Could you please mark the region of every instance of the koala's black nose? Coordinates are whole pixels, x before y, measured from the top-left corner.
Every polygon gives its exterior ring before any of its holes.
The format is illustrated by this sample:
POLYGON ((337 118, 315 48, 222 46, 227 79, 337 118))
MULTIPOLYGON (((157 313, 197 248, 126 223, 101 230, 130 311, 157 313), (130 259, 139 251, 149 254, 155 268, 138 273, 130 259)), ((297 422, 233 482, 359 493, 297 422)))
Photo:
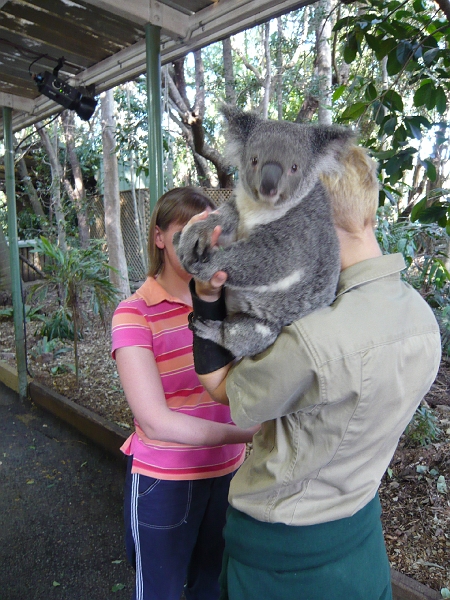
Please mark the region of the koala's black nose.
POLYGON ((278 190, 278 185, 281 178, 283 172, 280 164, 274 162, 270 162, 263 165, 261 172, 261 176, 260 193, 264 195, 275 196, 278 190))

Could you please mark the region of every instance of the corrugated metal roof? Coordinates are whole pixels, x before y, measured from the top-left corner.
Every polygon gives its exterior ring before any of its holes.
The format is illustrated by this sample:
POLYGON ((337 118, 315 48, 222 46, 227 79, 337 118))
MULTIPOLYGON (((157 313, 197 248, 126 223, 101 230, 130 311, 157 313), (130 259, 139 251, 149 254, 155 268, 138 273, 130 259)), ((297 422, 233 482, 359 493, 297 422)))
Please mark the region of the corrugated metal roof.
POLYGON ((0 86, 2 92, 33 99, 39 95, 31 74, 46 70, 53 70, 59 58, 64 56, 66 63, 59 73, 63 77, 74 76, 97 63, 142 39, 145 33, 142 27, 99 8, 80 2, 53 0, 48 0, 29 2, 22 0, 14 0, 6 3, 0 13, 0 86))
POLYGON ((53 71, 62 56, 65 61, 59 72, 59 78, 75 86, 95 84, 96 94, 145 72, 145 29, 148 22, 161 28, 161 58, 163 64, 227 36, 314 1, 282 0, 179 0, 0 0, 0 105, 13 107, 13 128, 16 130, 54 113, 61 108, 51 100, 40 95, 32 75, 45 71, 53 71))

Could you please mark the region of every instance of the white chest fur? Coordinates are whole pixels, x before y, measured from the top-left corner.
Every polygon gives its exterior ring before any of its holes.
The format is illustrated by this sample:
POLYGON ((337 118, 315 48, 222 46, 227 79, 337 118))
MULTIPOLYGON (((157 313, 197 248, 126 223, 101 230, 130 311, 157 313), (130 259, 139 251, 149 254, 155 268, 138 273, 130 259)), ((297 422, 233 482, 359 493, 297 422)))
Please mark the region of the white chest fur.
POLYGON ((240 184, 236 189, 236 203, 239 214, 239 218, 238 239, 243 239, 247 238, 253 228, 260 225, 265 225, 283 217, 298 201, 287 203, 279 207, 272 204, 264 203, 255 201, 245 190, 240 184))

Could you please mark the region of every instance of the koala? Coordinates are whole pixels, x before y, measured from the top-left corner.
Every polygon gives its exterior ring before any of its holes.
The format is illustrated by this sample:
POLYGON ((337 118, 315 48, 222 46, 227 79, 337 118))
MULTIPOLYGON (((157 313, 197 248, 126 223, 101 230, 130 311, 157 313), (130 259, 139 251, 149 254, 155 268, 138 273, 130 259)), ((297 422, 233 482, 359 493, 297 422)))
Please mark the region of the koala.
POLYGON ((226 140, 228 157, 234 159, 239 173, 239 180, 232 197, 204 220, 188 225, 174 239, 177 255, 183 268, 199 280, 208 281, 216 271, 225 271, 228 276, 225 286, 226 318, 221 321, 195 319, 192 326, 198 336, 211 340, 228 349, 235 357, 252 356, 261 352, 273 343, 283 327, 317 309, 331 304, 334 299, 340 271, 339 245, 333 222, 330 202, 319 175, 339 168, 340 155, 354 142, 355 134, 349 129, 333 126, 320 126, 262 119, 253 113, 223 105, 222 110, 228 125, 226 140), (216 226, 220 226, 221 232, 217 245, 210 247, 211 235, 216 226))

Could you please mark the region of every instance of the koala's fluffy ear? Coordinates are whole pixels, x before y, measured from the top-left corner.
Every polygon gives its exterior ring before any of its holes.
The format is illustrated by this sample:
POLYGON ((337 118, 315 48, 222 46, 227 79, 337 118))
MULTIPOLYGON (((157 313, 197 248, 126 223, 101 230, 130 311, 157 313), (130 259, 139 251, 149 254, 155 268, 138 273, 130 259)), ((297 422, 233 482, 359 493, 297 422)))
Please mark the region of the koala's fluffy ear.
POLYGON ((334 126, 322 126, 312 126, 310 131, 312 135, 311 144, 312 150, 317 159, 316 167, 319 171, 323 169, 333 170, 339 167, 339 159, 346 151, 350 145, 355 143, 357 136, 356 132, 349 128, 334 126))
POLYGON ((224 116, 227 122, 227 128, 225 152, 225 158, 232 165, 240 167, 240 164, 244 147, 250 134, 261 120, 255 113, 242 111, 234 106, 222 104, 220 110, 224 116))
POLYGON ((319 126, 321 125, 312 127, 313 135, 313 141, 314 151, 321 155, 330 145, 338 151, 340 147, 343 150, 347 148, 350 143, 355 143, 357 137, 356 132, 349 128, 334 126, 319 126))
POLYGON ((221 104, 220 109, 228 124, 228 133, 235 139, 239 139, 244 143, 256 125, 256 124, 262 120, 253 112, 245 112, 233 106, 226 104, 221 104))

